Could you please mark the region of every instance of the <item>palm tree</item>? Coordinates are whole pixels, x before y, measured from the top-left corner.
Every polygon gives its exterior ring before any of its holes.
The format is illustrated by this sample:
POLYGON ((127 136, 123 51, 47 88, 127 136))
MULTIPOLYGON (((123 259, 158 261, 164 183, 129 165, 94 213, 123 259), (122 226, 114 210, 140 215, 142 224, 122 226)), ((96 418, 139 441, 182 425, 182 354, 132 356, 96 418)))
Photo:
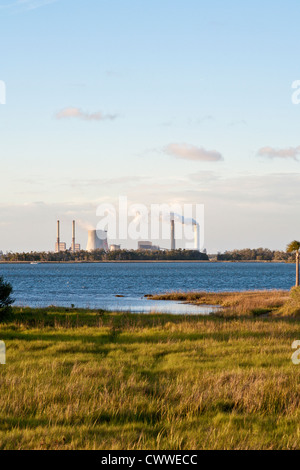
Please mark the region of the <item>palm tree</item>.
POLYGON ((295 240, 296 241, 291 242, 287 247, 287 252, 292 253, 292 252, 296 252, 296 287, 299 287, 299 258, 300 242, 295 240))

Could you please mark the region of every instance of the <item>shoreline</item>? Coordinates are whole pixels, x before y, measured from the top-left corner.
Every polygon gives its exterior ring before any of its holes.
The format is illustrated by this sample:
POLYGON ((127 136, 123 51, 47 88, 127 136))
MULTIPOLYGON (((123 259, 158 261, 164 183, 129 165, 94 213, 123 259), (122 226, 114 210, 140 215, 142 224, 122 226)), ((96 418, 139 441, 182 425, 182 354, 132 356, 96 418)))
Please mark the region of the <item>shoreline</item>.
MULTIPOLYGON (((82 306, 70 306, 70 304, 60 305, 53 303, 46 305, 32 306, 20 303, 14 304, 11 309, 16 310, 29 309, 33 312, 57 309, 59 311, 64 311, 72 313, 79 311, 88 313, 94 313, 100 311, 108 314, 127 315, 147 315, 152 314, 157 315, 210 316, 222 314, 224 313, 226 317, 246 315, 252 317, 267 316, 281 312, 282 307, 287 303, 290 298, 291 291, 282 289, 278 290, 274 289, 270 290, 262 289, 264 290, 224 291, 217 292, 201 291, 192 291, 186 292, 174 291, 158 294, 147 294, 142 297, 143 300, 149 301, 148 307, 153 301, 153 306, 149 310, 145 307, 139 311, 129 308, 120 309, 116 307, 109 307, 103 304, 96 307, 82 306), (175 304, 203 308, 203 311, 195 312, 191 311, 181 312, 176 308, 175 304), (161 306, 162 310, 155 306, 155 302, 161 302, 173 304, 174 310, 170 309, 166 310, 161 306)), ((122 295, 115 295, 114 297, 126 300, 126 296, 122 295)))
MULTIPOLYGON (((139 264, 143 263, 152 264, 158 263, 160 264, 164 263, 169 264, 179 263, 208 264, 260 264, 295 264, 294 262, 278 261, 273 260, 269 261, 265 260, 251 260, 229 261, 215 261, 199 260, 105 260, 99 261, 38 261, 37 264, 102 264, 139 264)), ((31 265, 35 261, 0 261, 0 265, 12 264, 13 265, 20 264, 31 265)))

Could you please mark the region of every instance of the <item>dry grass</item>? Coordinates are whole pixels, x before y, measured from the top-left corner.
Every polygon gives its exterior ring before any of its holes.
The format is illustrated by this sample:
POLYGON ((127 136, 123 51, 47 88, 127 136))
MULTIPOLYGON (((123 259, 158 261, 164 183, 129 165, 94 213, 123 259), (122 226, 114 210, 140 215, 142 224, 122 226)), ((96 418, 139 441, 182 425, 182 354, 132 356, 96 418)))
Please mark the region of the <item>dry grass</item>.
POLYGON ((275 313, 278 317, 279 316, 300 317, 300 288, 294 287, 291 291, 289 297, 282 307, 278 309, 275 313))
POLYGON ((224 310, 219 314, 228 316, 245 315, 261 315, 270 313, 282 307, 289 298, 289 292, 275 290, 273 291, 256 291, 209 293, 210 292, 192 292, 186 293, 176 292, 150 297, 154 300, 163 300, 182 301, 195 304, 218 305, 224 307, 224 310))
POLYGON ((190 317, 166 315, 125 315, 90 312, 51 311, 15 311, 15 317, 0 325, 0 338, 7 344, 7 366, 0 366, 0 449, 255 449, 300 449, 300 369, 291 362, 291 343, 300 337, 300 325, 295 319, 190 317), (39 323, 34 323, 35 314, 39 323))

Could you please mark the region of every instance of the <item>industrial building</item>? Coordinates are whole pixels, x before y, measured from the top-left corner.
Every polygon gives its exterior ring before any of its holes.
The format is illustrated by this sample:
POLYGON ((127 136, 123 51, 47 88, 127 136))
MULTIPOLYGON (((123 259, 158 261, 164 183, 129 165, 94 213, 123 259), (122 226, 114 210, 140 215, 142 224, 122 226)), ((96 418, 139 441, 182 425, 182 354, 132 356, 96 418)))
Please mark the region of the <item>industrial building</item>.
POLYGON ((176 249, 175 234, 175 222, 174 215, 171 219, 171 249, 172 251, 176 249))
MULTIPOLYGON (((92 230, 88 231, 88 241, 86 250, 91 252, 100 249, 108 251, 107 232, 92 230)), ((71 246, 69 251, 75 253, 81 251, 81 245, 78 243, 76 243, 76 223, 74 220, 72 223, 72 237, 71 246)), ((55 246, 55 253, 63 252, 67 251, 67 246, 65 242, 60 242, 60 222, 58 219, 57 224, 57 240, 55 246)))
POLYGON ((111 252, 120 251, 121 249, 121 245, 112 244, 111 246, 110 244, 110 250, 111 252))
POLYGON ((159 251, 160 249, 160 247, 156 246, 153 245, 152 242, 148 241, 139 241, 138 244, 138 250, 141 251, 159 251))
MULTIPOLYGON (((65 242, 61 242, 60 239, 60 222, 58 219, 57 224, 57 240, 55 246, 55 253, 64 252, 68 251, 67 250, 67 245, 65 242)), ((68 250, 74 253, 80 251, 81 249, 81 245, 77 243, 76 244, 75 235, 75 221, 73 221, 72 224, 72 241, 71 248, 68 250)))
POLYGON ((199 224, 195 223, 194 226, 194 250, 196 251, 200 251, 200 228, 199 224))
POLYGON ((65 252, 67 251, 66 244, 65 242, 58 242, 60 243, 56 243, 55 248, 55 252, 57 253, 61 252, 65 252))
MULTIPOLYGON (((200 251, 200 227, 198 223, 194 221, 193 223, 194 231, 194 248, 192 248, 196 251, 200 251)), ((173 215, 171 217, 171 251, 176 250, 175 230, 175 219, 173 215)))
POLYGON ((88 241, 86 251, 93 252, 91 251, 99 250, 103 250, 108 251, 107 232, 102 231, 90 230, 88 233, 88 241))
POLYGON ((55 252, 58 253, 62 251, 66 251, 66 243, 62 242, 60 242, 60 222, 58 219, 57 224, 57 240, 55 246, 55 252))
POLYGON ((73 221, 72 224, 72 241, 71 250, 73 253, 76 252, 76 248, 75 235, 75 221, 73 221))
MULTIPOLYGON (((121 250, 121 245, 113 244, 108 247, 107 232, 104 231, 88 230, 88 241, 86 251, 91 252, 97 250, 111 251, 112 252, 121 250)), ((138 241, 138 251, 160 251, 160 247, 155 245, 150 241, 138 241)), ((61 242, 60 237, 60 222, 58 219, 57 224, 57 238, 55 246, 55 252, 58 253, 67 251, 67 245, 65 242, 61 242)), ((74 220, 72 223, 72 237, 71 246, 68 251, 75 253, 81 251, 81 245, 76 242, 76 224, 74 220)), ((194 237, 194 246, 193 250, 200 251, 200 227, 198 223, 194 221, 193 223, 194 237)), ((171 234, 170 232, 171 245, 170 250, 176 250, 175 227, 175 216, 171 215, 170 226, 171 234)))

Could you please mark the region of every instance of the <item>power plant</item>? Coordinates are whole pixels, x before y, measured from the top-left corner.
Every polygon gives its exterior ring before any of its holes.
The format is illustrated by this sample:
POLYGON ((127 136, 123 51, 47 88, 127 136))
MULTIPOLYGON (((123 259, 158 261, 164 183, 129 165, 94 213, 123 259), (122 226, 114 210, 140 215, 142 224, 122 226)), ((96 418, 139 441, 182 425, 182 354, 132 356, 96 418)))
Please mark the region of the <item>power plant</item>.
MULTIPOLYGON (((200 251, 200 228, 199 224, 195 221, 193 221, 194 233, 194 250, 196 251, 200 251)), ((175 228, 175 215, 171 213, 171 251, 176 250, 175 228)), ((185 221, 181 222, 181 223, 185 224, 185 221)))
MULTIPOLYGON (((107 232, 92 230, 88 230, 88 241, 86 251, 91 252, 97 250, 103 250, 108 251, 107 232)), ((57 224, 57 240, 55 246, 55 251, 56 253, 69 251, 73 253, 79 252, 81 249, 81 245, 76 242, 76 223, 74 219, 72 222, 72 235, 71 246, 68 251, 66 242, 61 242, 60 237, 60 222, 58 219, 57 224)))
POLYGON ((198 223, 195 223, 194 226, 194 250, 196 251, 200 251, 200 227, 198 223))
POLYGON ((176 249, 175 234, 175 222, 174 215, 172 215, 171 218, 171 249, 172 251, 176 249))
MULTIPOLYGON (((97 250, 109 251, 107 236, 107 232, 99 230, 98 231, 93 229, 88 231, 88 239, 86 251, 91 252, 97 250)), ((57 224, 57 237, 55 247, 55 252, 58 253, 68 251, 74 253, 81 251, 81 245, 76 242, 76 223, 74 219, 72 222, 72 232, 71 247, 67 250, 67 244, 61 241, 60 234, 60 222, 58 219, 57 224)), ((149 241, 138 241, 138 251, 160 251, 160 246, 155 246, 149 241)), ((195 221, 193 221, 194 239, 194 251, 200 251, 200 225, 195 221)), ((171 251, 176 250, 175 227, 175 215, 171 214, 170 225, 171 251)), ((117 251, 121 249, 121 245, 110 245, 110 251, 117 251)), ((184 223, 184 221, 180 223, 184 223)))
POLYGON ((55 252, 57 253, 60 252, 60 221, 57 221, 57 240, 55 248, 55 252))
POLYGON ((71 250, 73 253, 76 252, 75 234, 75 221, 73 221, 72 226, 72 243, 71 250))
POLYGON ((138 250, 141 251, 160 251, 160 247, 158 246, 153 245, 152 242, 148 241, 139 241, 138 244, 138 250))
MULTIPOLYGON (((65 242, 61 242, 60 239, 60 222, 58 219, 57 224, 57 240, 55 246, 55 253, 64 252, 68 251, 67 250, 67 246, 65 242)), ((70 251, 74 253, 79 251, 82 249, 81 248, 80 244, 76 244, 75 237, 75 221, 73 221, 72 224, 72 241, 70 251)))
POLYGON ((113 244, 111 244, 109 250, 110 248, 110 252, 114 252, 122 250, 121 249, 121 245, 113 244))
POLYGON ((97 230, 89 230, 88 235, 88 241, 86 251, 93 252, 91 251, 99 250, 103 250, 108 251, 107 234, 107 232, 101 231, 99 230, 97 235, 97 230), (98 236, 99 233, 100 237, 98 236))

